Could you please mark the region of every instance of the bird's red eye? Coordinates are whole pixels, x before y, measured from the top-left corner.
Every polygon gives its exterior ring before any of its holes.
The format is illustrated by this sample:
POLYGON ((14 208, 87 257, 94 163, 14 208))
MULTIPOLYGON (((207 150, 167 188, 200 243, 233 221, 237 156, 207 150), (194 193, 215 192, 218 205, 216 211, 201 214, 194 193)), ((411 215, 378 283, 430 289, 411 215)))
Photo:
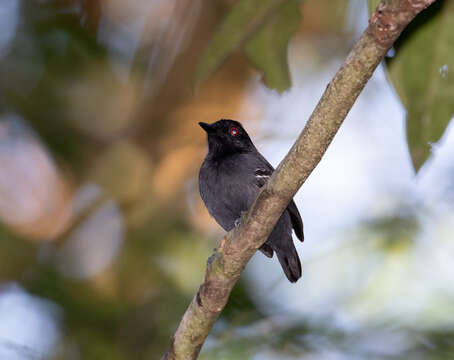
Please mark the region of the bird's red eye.
POLYGON ((239 129, 236 127, 231 127, 229 130, 231 136, 237 136, 239 133, 239 129))

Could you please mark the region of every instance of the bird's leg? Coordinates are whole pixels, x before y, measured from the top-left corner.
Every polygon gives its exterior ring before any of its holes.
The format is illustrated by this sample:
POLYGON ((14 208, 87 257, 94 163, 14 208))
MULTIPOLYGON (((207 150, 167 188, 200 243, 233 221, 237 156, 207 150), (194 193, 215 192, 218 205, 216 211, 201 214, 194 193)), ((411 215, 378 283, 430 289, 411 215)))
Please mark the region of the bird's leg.
POLYGON ((243 217, 247 214, 247 211, 241 211, 240 215, 241 216, 234 221, 234 225, 235 227, 239 227, 241 225, 243 217))

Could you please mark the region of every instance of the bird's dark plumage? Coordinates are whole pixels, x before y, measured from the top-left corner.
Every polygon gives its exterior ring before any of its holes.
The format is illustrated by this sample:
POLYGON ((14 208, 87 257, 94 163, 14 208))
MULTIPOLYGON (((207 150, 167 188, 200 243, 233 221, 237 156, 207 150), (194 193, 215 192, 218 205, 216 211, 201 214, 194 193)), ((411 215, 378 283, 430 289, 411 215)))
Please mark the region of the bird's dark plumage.
MULTIPOLYGON (((226 231, 230 231, 241 217, 243 213, 247 211, 255 199, 259 190, 266 182, 274 170, 267 160, 260 154, 253 144, 247 133, 238 121, 222 119, 212 124, 198 123, 208 134, 208 153, 202 165, 199 175, 199 188, 201 196, 209 212, 226 231)), ((271 258, 275 252, 287 278, 292 282, 296 282, 301 276, 301 264, 292 239, 292 227, 299 239, 303 242, 303 226, 301 217, 293 199, 280 218, 267 240, 260 249, 265 255, 271 258)))

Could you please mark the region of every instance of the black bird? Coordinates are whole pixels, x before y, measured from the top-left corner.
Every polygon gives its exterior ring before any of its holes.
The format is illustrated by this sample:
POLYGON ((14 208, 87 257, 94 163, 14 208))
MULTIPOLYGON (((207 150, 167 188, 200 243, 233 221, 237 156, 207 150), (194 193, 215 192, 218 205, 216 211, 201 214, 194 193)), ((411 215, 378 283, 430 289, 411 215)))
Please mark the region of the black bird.
MULTIPOLYGON (((274 170, 267 160, 258 152, 247 133, 238 121, 222 119, 212 124, 199 122, 200 126, 208 133, 208 153, 201 167, 199 175, 199 188, 201 196, 209 212, 226 231, 230 231, 241 218, 242 214, 248 210, 257 196, 259 190, 266 182, 274 170)), ((260 249, 266 256, 271 258, 275 252, 287 278, 291 282, 296 282, 301 276, 301 264, 292 239, 292 226, 299 240, 303 241, 303 226, 301 217, 293 199, 278 221, 270 236, 260 249)))

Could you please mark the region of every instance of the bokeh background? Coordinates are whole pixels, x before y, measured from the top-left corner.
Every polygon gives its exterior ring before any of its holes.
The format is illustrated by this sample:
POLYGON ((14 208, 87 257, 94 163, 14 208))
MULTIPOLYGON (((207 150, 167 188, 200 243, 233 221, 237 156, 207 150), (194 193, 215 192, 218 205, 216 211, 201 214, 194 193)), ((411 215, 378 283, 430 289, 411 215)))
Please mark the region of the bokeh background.
MULTIPOLYGON (((287 49, 292 86, 284 93, 268 88, 242 51, 229 56, 220 68, 201 82, 193 84, 202 52, 235 0, 1 0, 0 5, 0 360, 48 359, 83 360, 159 359, 203 276, 205 262, 223 233, 206 212, 198 193, 197 173, 206 151, 205 136, 197 124, 230 117, 243 122, 261 152, 276 166, 298 135, 324 89, 369 20, 366 2, 359 0, 305 0, 300 6, 302 16, 287 49)), ((415 176, 405 137, 405 110, 380 66, 348 116, 325 157, 295 198, 305 225, 305 243, 296 245, 303 264, 303 278, 295 285, 287 282, 276 260, 256 254, 244 273, 201 353, 201 359, 454 359, 454 133, 449 126, 441 141, 432 145, 432 156, 415 176)), ((440 70, 440 77, 452 76, 447 63, 440 70)))

